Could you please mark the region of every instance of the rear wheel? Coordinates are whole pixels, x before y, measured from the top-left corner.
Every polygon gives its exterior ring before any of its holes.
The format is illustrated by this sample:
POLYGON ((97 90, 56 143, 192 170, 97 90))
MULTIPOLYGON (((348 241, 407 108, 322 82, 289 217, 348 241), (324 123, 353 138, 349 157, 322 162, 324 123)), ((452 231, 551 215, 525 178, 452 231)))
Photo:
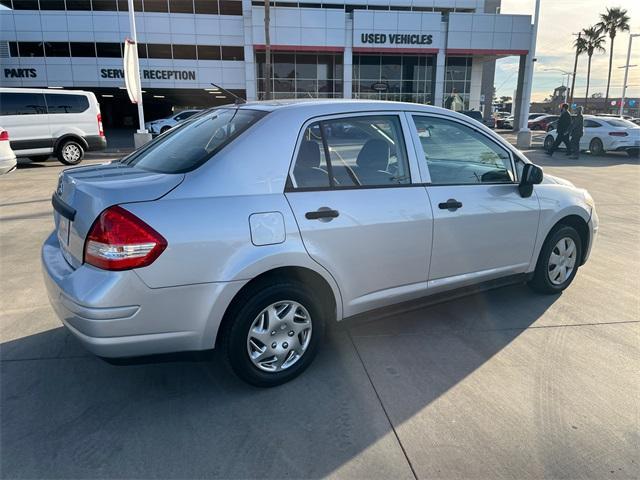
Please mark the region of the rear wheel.
POLYGON ((165 126, 161 128, 160 132, 161 134, 166 132, 166 131, 170 130, 171 127, 167 126, 165 126))
POLYGON ((50 157, 50 155, 40 155, 36 156, 33 156, 29 157, 32 162, 43 162, 47 161, 50 157))
POLYGON ((559 293, 568 287, 576 275, 582 256, 582 243, 578 233, 572 226, 560 225, 553 230, 546 240, 541 250, 537 263, 533 278, 528 285, 537 292, 549 294, 559 293))
POLYGON ((65 140, 60 146, 57 153, 57 157, 60 162, 66 165, 75 165, 81 162, 83 158, 84 154, 84 149, 77 141, 73 140, 65 140))
POLYGON ((600 139, 596 138, 590 142, 589 151, 594 155, 602 155, 605 153, 602 141, 600 139))
POLYGON ((547 136, 546 137, 544 143, 544 149, 548 151, 550 151, 553 145, 555 140, 554 140, 553 136, 549 135, 547 136))
POLYGON ((300 374, 309 366, 316 354, 323 336, 325 312, 302 283, 287 281, 275 284, 259 284, 237 300, 225 320, 222 333, 222 352, 235 373, 246 382, 259 387, 271 387, 287 382, 300 374))

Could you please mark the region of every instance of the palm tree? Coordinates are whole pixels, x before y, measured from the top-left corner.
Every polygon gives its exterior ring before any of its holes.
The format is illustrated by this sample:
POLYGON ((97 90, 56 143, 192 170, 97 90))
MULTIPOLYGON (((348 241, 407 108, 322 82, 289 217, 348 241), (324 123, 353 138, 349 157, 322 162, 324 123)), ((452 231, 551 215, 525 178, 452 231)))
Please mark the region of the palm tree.
POLYGON ((613 8, 607 8, 606 13, 600 15, 601 20, 596 26, 600 33, 608 34, 610 41, 610 53, 608 75, 607 86, 605 96, 606 102, 608 105, 612 67, 614 42, 617 32, 629 31, 629 23, 630 19, 627 14, 627 10, 619 7, 615 7, 613 8))
POLYGON ((588 67, 586 88, 585 97, 585 106, 584 104, 585 111, 587 110, 591 68, 591 63, 592 57, 595 52, 606 52, 603 46, 605 42, 605 38, 595 26, 587 28, 583 29, 582 36, 577 39, 575 43, 578 54, 586 53, 588 57, 588 67))

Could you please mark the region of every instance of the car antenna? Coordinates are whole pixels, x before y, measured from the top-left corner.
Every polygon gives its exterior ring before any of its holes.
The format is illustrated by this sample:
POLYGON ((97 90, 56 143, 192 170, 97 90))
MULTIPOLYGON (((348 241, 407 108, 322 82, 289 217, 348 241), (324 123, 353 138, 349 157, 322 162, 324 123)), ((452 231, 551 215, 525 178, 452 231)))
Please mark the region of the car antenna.
POLYGON ((239 105, 247 103, 246 99, 245 99, 222 87, 212 82, 209 82, 212 86, 221 90, 225 93, 235 98, 235 102, 233 102, 237 105, 239 105))

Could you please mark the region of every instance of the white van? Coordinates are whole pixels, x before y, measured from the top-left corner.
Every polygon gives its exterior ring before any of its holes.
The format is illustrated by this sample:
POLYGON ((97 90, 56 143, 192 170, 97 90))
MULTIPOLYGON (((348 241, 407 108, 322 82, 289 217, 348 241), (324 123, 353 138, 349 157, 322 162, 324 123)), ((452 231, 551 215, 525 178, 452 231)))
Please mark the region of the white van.
POLYGON ((18 158, 28 157, 34 161, 44 161, 54 154, 62 164, 73 165, 80 163, 86 151, 103 150, 106 146, 99 104, 94 94, 86 91, 21 88, 0 88, 0 126, 10 133, 10 145, 18 158))

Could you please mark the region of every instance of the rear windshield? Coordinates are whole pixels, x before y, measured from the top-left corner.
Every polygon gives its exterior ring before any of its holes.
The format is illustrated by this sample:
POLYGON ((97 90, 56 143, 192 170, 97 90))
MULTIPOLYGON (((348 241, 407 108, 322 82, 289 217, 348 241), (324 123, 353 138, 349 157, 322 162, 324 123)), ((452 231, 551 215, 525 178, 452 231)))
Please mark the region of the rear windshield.
POLYGON ((136 166, 143 169, 163 173, 183 173, 193 170, 204 163, 227 144, 264 116, 267 112, 238 108, 240 109, 226 107, 207 111, 192 117, 151 142, 141 149, 122 159, 122 163, 136 166))
POLYGON ((623 119, 607 119, 609 120, 605 120, 608 124, 615 127, 632 128, 638 128, 638 125, 637 125, 630 121, 623 119))

